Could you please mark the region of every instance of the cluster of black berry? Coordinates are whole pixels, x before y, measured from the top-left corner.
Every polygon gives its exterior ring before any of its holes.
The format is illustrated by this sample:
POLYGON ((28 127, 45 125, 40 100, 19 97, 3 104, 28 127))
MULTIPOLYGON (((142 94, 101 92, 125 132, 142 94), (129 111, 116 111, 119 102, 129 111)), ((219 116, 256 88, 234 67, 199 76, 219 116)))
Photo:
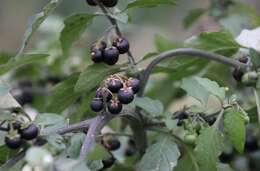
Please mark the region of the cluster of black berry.
POLYGON ((127 104, 131 103, 134 99, 134 95, 138 92, 140 86, 140 82, 138 79, 134 78, 127 78, 123 76, 118 75, 114 74, 116 75, 112 75, 105 80, 103 86, 98 88, 96 92, 96 96, 92 101, 90 105, 91 109, 96 112, 99 112, 106 108, 112 114, 118 114, 122 111, 123 105, 123 104, 127 104))
POLYGON ((91 58, 94 63, 99 63, 103 62, 109 65, 113 65, 117 63, 119 59, 119 55, 127 53, 129 50, 130 45, 127 39, 122 37, 117 37, 113 42, 111 46, 107 46, 109 45, 107 43, 103 41, 99 41, 95 43, 92 45, 90 50, 91 52, 91 58))
POLYGON ((98 1, 104 5, 106 7, 112 7, 116 6, 116 5, 118 1, 118 0, 86 0, 87 3, 91 6, 97 6, 97 5, 96 1, 98 1))
POLYGON ((29 141, 35 139, 38 135, 39 131, 37 126, 36 125, 32 123, 26 126, 21 123, 22 122, 17 121, 13 121, 9 123, 8 123, 6 127, 5 128, 1 127, 1 130, 4 130, 8 132, 8 133, 5 137, 5 143, 8 147, 12 149, 16 149, 20 148, 24 141, 29 141))

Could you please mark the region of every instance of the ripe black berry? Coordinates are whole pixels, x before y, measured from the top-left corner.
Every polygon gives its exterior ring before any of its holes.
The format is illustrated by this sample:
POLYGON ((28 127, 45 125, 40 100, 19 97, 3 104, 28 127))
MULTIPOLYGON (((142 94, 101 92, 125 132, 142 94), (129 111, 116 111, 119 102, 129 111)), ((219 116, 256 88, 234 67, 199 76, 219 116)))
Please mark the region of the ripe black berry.
POLYGON ((110 79, 107 84, 108 89, 113 93, 117 93, 123 86, 123 82, 122 84, 121 80, 117 79, 110 79))
POLYGON ((116 160, 114 157, 111 157, 111 158, 104 160, 102 160, 103 168, 99 170, 109 169, 108 168, 112 167, 116 160))
POLYGON ((134 98, 134 93, 132 89, 133 88, 121 88, 118 93, 118 100, 123 104, 128 104, 132 102, 134 98))
POLYGON ((102 50, 98 49, 94 49, 96 48, 92 49, 91 54, 91 58, 94 63, 98 63, 103 62, 103 54, 102 50))
POLYGON ((130 78, 128 82, 130 83, 128 83, 129 85, 132 89, 135 94, 139 91, 140 87, 140 80, 139 80, 135 78, 130 78))
POLYGON ((118 139, 114 138, 111 138, 107 139, 102 142, 105 148, 109 150, 110 151, 114 151, 119 149, 121 145, 120 141, 118 139))
POLYGON ((108 7, 112 7, 116 6, 116 5, 118 1, 119 0, 101 0, 101 1, 104 5, 104 6, 108 7))
POLYGON ((104 51, 103 55, 105 63, 109 65, 113 65, 117 63, 119 58, 119 52, 116 47, 112 46, 113 47, 106 48, 104 51))
POLYGON ((14 149, 18 149, 22 144, 22 140, 20 136, 12 137, 10 137, 6 136, 5 139, 5 143, 9 148, 14 149))
POLYGON ((121 103, 117 100, 113 100, 109 101, 108 105, 107 108, 108 106, 108 110, 111 114, 115 114, 115 115, 120 113, 121 112, 123 107, 121 103))
POLYGON ((216 119, 216 117, 209 117, 205 119, 207 123, 211 126, 215 123, 216 119))
POLYGON ((95 112, 99 112, 104 108, 103 101, 101 99, 97 98, 96 98, 92 100, 90 105, 91 109, 95 112))
POLYGON ((103 100, 106 100, 107 102, 111 100, 112 98, 112 94, 105 88, 99 88, 96 92, 96 98, 99 98, 103 100))
POLYGON ((117 47, 118 50, 120 54, 123 54, 128 52, 130 47, 128 40, 125 38, 117 38, 113 43, 114 46, 117 47))
POLYGON ((96 6, 97 4, 93 1, 95 0, 86 0, 87 3, 91 6, 96 6))
POLYGON ((22 138, 26 140, 31 140, 37 137, 38 136, 38 132, 39 132, 38 128, 35 124, 31 124, 26 128, 22 129, 20 132, 22 138))

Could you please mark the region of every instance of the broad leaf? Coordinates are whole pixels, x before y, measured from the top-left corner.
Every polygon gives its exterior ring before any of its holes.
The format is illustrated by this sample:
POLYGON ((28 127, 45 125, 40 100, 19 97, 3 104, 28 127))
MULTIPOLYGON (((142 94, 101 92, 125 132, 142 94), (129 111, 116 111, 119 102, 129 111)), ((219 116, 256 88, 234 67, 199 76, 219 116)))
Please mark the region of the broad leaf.
POLYGON ((86 28, 90 23, 95 15, 91 14, 81 13, 80 14, 76 14, 69 17, 65 19, 64 24, 65 25, 62 31, 61 30, 60 38, 61 46, 64 54, 67 55, 68 55, 69 50, 73 42, 76 41, 85 30, 86 28))
POLYGON ((206 78, 197 77, 193 77, 191 78, 184 78, 182 81, 181 88, 185 90, 187 93, 189 95, 195 98, 201 102, 205 104, 207 103, 208 99, 210 94, 215 96, 219 98, 222 102, 225 98, 225 90, 224 88, 219 86, 217 83, 206 78))
POLYGON ((51 97, 47 106, 47 111, 49 112, 60 113, 81 96, 81 94, 79 93, 74 92, 74 87, 77 81, 79 76, 78 74, 73 74, 75 75, 71 75, 69 78, 62 82, 56 85, 53 90, 53 94, 51 97))
POLYGON ((159 5, 175 5, 175 0, 136 0, 134 1, 129 3, 127 7, 127 9, 133 8, 137 8, 152 7, 159 5))
POLYGON ((244 115, 238 111, 234 109, 230 109, 226 111, 224 118, 224 125, 225 131, 233 144, 236 150, 241 153, 244 151, 244 147, 246 134, 245 121, 242 115, 244 115))
POLYGON ((223 142, 223 137, 214 127, 210 127, 205 129, 204 129, 199 136, 197 140, 197 144, 195 150, 195 155, 199 164, 200 170, 201 171, 217 171, 217 165, 218 157, 224 145, 223 142))
POLYGON ((103 64, 94 64, 89 66, 80 74, 79 79, 76 84, 75 87, 75 91, 77 92, 81 92, 85 91, 88 92, 90 91, 100 84, 104 79, 107 76, 117 72, 120 70, 120 66, 111 66, 113 67, 103 64))
POLYGON ((136 97, 134 101, 134 104, 139 107, 141 108, 149 114, 150 114, 155 117, 158 116, 159 116, 163 113, 164 109, 163 105, 162 104, 159 100, 154 100, 147 97, 136 97))
POLYGON ((193 149, 187 148, 186 147, 183 155, 178 162, 178 164, 174 170, 175 171, 200 171, 199 168, 197 161, 192 150, 193 149))
POLYGON ((30 18, 28 24, 27 23, 27 28, 25 32, 23 40, 22 45, 19 52, 18 57, 22 57, 21 54, 22 53, 29 42, 33 34, 45 20, 48 16, 59 4, 62 0, 51 0, 43 9, 43 11, 35 15, 30 18))
POLYGON ((48 54, 24 54, 20 55, 20 58, 11 58, 7 63, 0 65, 1 70, 0 71, 0 75, 4 74, 9 71, 15 69, 24 65, 32 63, 37 62, 44 60, 48 57, 48 54))
POLYGON ((188 15, 184 18, 183 23, 184 27, 187 28, 188 28, 194 23, 205 13, 205 9, 200 9, 200 8, 198 9, 194 9, 190 11, 188 15))
POLYGON ((158 142, 150 146, 147 150, 145 154, 142 158, 139 164, 139 169, 137 170, 146 171, 172 171, 177 164, 178 158, 180 157, 180 153, 178 147, 175 143, 170 137, 161 137, 158 142))

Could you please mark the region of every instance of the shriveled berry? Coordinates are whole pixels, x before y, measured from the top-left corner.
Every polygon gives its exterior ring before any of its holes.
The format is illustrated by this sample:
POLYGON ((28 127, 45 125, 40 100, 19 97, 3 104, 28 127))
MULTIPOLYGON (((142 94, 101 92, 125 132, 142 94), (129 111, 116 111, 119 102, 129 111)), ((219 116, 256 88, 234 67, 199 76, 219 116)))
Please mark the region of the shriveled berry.
POLYGON ((87 4, 91 6, 96 6, 97 5, 94 0, 86 0, 87 4))
POLYGON ((103 54, 102 50, 98 49, 92 49, 91 54, 91 58, 94 63, 98 63, 103 62, 103 58, 104 60, 103 55, 103 54))
POLYGON ((110 79, 107 84, 107 88, 113 93, 117 93, 123 86, 123 84, 121 80, 117 79, 110 79))
POLYGON ((113 65, 117 63, 119 58, 119 52, 116 47, 112 46, 113 47, 106 48, 104 51, 103 55, 105 63, 109 65, 113 65))
POLYGON ((100 112, 104 107, 103 101, 101 99, 97 98, 96 98, 92 100, 90 105, 91 109, 95 112, 100 112))
POLYGON ((102 170, 110 168, 113 166, 116 160, 114 157, 109 158, 104 160, 102 160, 103 168, 99 170, 102 170))
POLYGON ((140 87, 140 80, 135 78, 130 78, 128 82, 129 85, 132 89, 135 94, 139 91, 140 87))
POLYGON ((134 98, 134 93, 132 89, 133 88, 121 88, 118 93, 118 100, 123 104, 128 104, 132 102, 134 98))
POLYGON ((38 136, 38 132, 39 132, 38 128, 35 124, 31 124, 26 128, 22 129, 20 132, 22 139, 29 140, 31 140, 37 137, 38 136))
POLYGON ((121 103, 117 100, 113 100, 109 101, 107 108, 108 106, 108 110, 110 113, 115 115, 120 113, 121 112, 123 107, 121 103))
POLYGON ((113 7, 117 5, 118 0, 101 0, 101 2, 102 2, 104 6, 109 7, 113 7))
POLYGON ((112 98, 112 94, 105 88, 99 88, 96 92, 96 98, 101 98, 99 99, 105 100, 105 98, 107 102, 111 100, 112 98))
POLYGON ((20 136, 18 135, 14 137, 10 137, 6 136, 5 139, 5 143, 7 146, 8 147, 11 149, 17 149, 21 146, 23 141, 22 140, 20 136))
POLYGON ((118 139, 114 138, 111 138, 107 139, 102 142, 105 148, 109 150, 110 151, 114 151, 119 149, 121 145, 120 141, 118 139))
POLYGON ((130 47, 128 40, 125 38, 119 37, 121 38, 117 38, 113 43, 114 46, 117 47, 118 50, 120 54, 123 54, 128 52, 130 47))

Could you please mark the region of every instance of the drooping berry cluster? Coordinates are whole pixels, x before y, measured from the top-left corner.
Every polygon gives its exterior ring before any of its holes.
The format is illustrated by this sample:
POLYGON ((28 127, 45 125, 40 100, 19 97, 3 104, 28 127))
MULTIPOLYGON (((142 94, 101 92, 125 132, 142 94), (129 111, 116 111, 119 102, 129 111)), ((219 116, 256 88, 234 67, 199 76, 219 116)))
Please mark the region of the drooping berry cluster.
POLYGON ((140 82, 138 79, 134 78, 127 78, 123 76, 117 75, 112 75, 104 81, 104 85, 98 88, 96 92, 96 96, 92 101, 90 105, 91 109, 96 112, 99 112, 106 108, 112 114, 118 114, 122 111, 123 105, 123 104, 127 104, 131 103, 134 99, 134 95, 138 92, 140 86, 140 82))
POLYGON ((113 65, 117 63, 119 59, 119 55, 122 54, 124 54, 128 52, 130 47, 129 43, 127 39, 122 37, 117 37, 109 47, 107 43, 103 41, 99 41, 95 43, 92 45, 90 50, 91 52, 91 58, 94 63, 99 63, 103 62, 109 65, 113 65))
POLYGON ((25 125, 18 121, 13 121, 9 123, 8 123, 6 128, 5 129, 8 133, 5 137, 5 143, 9 148, 14 149, 20 148, 24 141, 29 141, 35 139, 38 135, 39 131, 38 127, 34 124, 33 123, 25 125))
POLYGON ((97 6, 97 5, 96 1, 98 1, 104 5, 106 7, 113 7, 117 5, 118 1, 118 0, 86 0, 87 3, 91 6, 97 6))

